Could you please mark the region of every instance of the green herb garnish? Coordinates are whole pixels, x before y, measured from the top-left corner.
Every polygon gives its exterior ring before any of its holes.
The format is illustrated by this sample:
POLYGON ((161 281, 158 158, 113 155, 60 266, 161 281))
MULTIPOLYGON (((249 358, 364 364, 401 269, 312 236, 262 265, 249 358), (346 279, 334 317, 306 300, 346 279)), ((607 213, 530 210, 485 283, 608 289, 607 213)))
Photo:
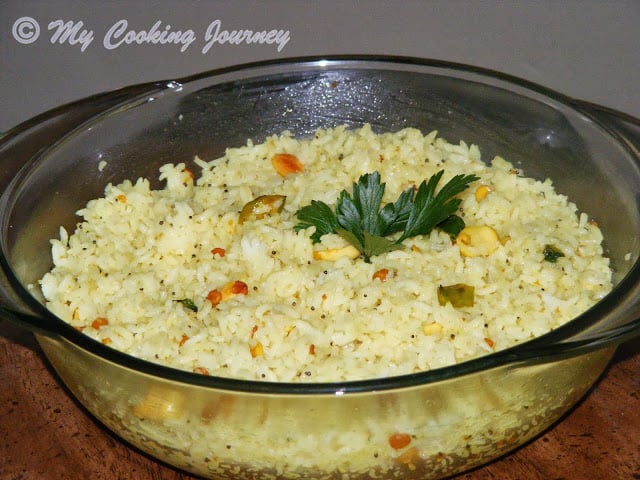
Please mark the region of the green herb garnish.
POLYGON ((543 251, 544 260, 552 263, 556 263, 559 258, 565 256, 563 252, 556 246, 551 244, 546 244, 543 251))
POLYGON ((456 196, 467 188, 470 183, 480 178, 473 175, 456 175, 436 193, 436 188, 444 173, 440 171, 420 184, 417 189, 411 187, 401 193, 397 200, 381 207, 385 184, 380 182, 380 174, 376 171, 361 176, 353 186, 351 195, 345 189, 339 194, 334 212, 326 203, 315 200, 295 213, 300 221, 294 228, 298 231, 313 226, 317 229, 311 237, 313 243, 318 243, 323 235, 330 233, 336 233, 358 249, 368 263, 373 256, 401 248, 405 239, 419 235, 426 235, 437 226, 454 238, 464 227, 464 220, 455 214, 461 202, 456 196), (398 233, 395 239, 386 238, 398 233))
POLYGON ((192 311, 197 312, 198 312, 198 308, 192 300, 188 298, 184 298, 184 299, 175 300, 180 303, 186 308, 192 311))

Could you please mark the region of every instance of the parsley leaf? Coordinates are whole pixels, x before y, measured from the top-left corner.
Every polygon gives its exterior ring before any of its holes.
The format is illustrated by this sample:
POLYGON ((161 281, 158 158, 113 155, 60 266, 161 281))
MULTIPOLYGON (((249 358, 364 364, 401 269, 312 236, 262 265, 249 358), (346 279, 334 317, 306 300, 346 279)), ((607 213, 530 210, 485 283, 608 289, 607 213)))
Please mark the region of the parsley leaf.
POLYGON ((339 226, 336 217, 330 207, 325 203, 321 201, 312 200, 309 205, 299 210, 296 215, 301 222, 294 226, 296 232, 313 226, 317 229, 311 236, 313 243, 318 243, 323 235, 330 233, 335 233, 339 226))
MULTIPOLYGON (((360 215, 360 221, 363 232, 367 232, 376 235, 382 235, 378 214, 385 188, 385 184, 380 184, 380 176, 377 171, 360 177, 359 183, 354 183, 351 197, 344 195, 341 198, 345 203, 352 199, 353 206, 355 207, 360 215)), ((338 214, 338 222, 342 224, 342 218, 338 214)), ((341 210, 339 205, 337 210, 341 210)))
POLYGON ((468 184, 479 178, 473 175, 456 175, 435 195, 436 187, 445 171, 441 170, 428 180, 421 183, 416 194, 412 208, 403 233, 398 242, 410 237, 427 234, 439 224, 443 222, 456 212, 461 202, 456 196, 467 188, 468 184))
POLYGON ((358 249, 368 263, 370 257, 398 249, 402 248, 402 245, 397 243, 390 239, 381 236, 375 235, 365 231, 362 235, 362 240, 351 232, 343 228, 339 228, 336 233, 358 249))
POLYGON ((457 215, 453 214, 446 219, 442 222, 438 224, 438 228, 448 234, 452 240, 456 238, 461 231, 465 228, 465 223, 463 219, 457 215))
POLYGON ((345 190, 341 191, 336 202, 335 214, 326 203, 314 200, 307 206, 295 213, 300 222, 293 228, 297 231, 311 227, 316 229, 311 238, 314 243, 318 243, 323 235, 330 233, 336 233, 358 249, 368 263, 373 256, 401 248, 404 240, 410 237, 427 234, 437 226, 454 238, 464 227, 464 220, 455 214, 461 202, 456 196, 467 188, 470 183, 478 179, 475 175, 456 175, 436 193, 436 188, 445 171, 440 171, 427 180, 423 181, 416 190, 412 188, 403 191, 395 202, 381 206, 386 184, 380 182, 380 174, 376 171, 361 176, 353 185, 351 194, 345 190), (394 240, 386 237, 403 232, 394 240))
POLYGON ((413 197, 415 192, 412 186, 408 190, 404 190, 394 204, 390 203, 384 206, 379 213, 379 215, 384 226, 383 229, 383 235, 387 236, 404 230, 411 211, 413 207, 413 197))

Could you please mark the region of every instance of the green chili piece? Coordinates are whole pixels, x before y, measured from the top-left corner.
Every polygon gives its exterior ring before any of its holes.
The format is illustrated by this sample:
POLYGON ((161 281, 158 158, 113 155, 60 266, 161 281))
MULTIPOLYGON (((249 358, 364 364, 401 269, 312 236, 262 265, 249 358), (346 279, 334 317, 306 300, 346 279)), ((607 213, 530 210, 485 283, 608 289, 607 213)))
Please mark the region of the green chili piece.
POLYGON ((445 286, 440 285, 437 291, 438 303, 443 307, 448 301, 455 308, 472 307, 474 304, 474 287, 461 283, 445 286))

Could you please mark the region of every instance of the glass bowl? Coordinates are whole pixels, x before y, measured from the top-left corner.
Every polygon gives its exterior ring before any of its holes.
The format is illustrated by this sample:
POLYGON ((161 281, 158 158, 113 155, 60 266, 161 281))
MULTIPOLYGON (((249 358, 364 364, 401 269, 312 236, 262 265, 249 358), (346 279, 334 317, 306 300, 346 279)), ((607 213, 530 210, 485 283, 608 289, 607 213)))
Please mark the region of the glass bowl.
POLYGON ((640 212, 638 208, 640 123, 636 119, 564 96, 523 80, 474 67, 413 58, 341 56, 270 61, 222 69, 176 81, 154 82, 96 96, 50 111, 5 134, 0 142, 1 236, 0 310, 2 314, 34 332, 47 357, 69 389, 93 415, 123 439, 164 462, 206 478, 440 478, 467 470, 507 453, 551 426, 587 392, 606 366, 619 343, 640 333, 639 299, 640 212), (133 358, 87 337, 48 312, 34 286, 51 265, 49 239, 57 237, 60 224, 73 231, 77 210, 103 193, 104 185, 138 177, 156 178, 160 164, 191 161, 195 155, 211 159, 251 138, 255 143, 286 130, 303 137, 318 129, 345 124, 355 128, 367 123, 379 132, 414 127, 426 132, 436 130, 449 141, 479 145, 485 159, 499 154, 536 179, 551 178, 557 190, 598 221, 614 273, 613 292, 582 315, 552 332, 518 346, 452 366, 409 375, 351 382, 294 384, 247 381, 194 374, 133 358), (395 449, 388 440, 396 432, 409 434, 410 443, 395 449), (97 168, 105 160, 109 168, 97 168))

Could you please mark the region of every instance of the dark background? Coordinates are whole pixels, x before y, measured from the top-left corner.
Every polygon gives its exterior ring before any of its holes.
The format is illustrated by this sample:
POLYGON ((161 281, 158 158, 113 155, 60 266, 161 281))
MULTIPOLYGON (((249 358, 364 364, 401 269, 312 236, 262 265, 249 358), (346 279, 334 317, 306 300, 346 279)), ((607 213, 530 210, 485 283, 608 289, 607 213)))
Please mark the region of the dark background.
POLYGON ((575 97, 609 106, 640 117, 640 32, 640 1, 572 1, 550 0, 530 1, 428 0, 424 1, 340 0, 307 1, 299 0, 230 1, 116 0, 0 0, 0 133, 45 110, 85 96, 135 83, 178 77, 219 67, 251 61, 305 55, 320 55, 344 53, 391 54, 436 58, 491 68, 522 77, 575 97), (194 41, 182 51, 182 44, 123 44, 110 50, 102 44, 108 31, 121 20, 126 20, 130 32, 148 31, 159 20, 159 32, 193 32, 194 41), (218 19, 221 30, 281 30, 288 33, 288 42, 282 46, 252 44, 234 45, 216 43, 204 54, 206 29, 218 19), (56 22, 79 27, 79 34, 56 38, 56 22), (79 42, 81 30, 91 31, 93 39, 83 50, 79 42), (36 40, 34 27, 20 22, 24 17, 37 21, 40 31, 36 40))

